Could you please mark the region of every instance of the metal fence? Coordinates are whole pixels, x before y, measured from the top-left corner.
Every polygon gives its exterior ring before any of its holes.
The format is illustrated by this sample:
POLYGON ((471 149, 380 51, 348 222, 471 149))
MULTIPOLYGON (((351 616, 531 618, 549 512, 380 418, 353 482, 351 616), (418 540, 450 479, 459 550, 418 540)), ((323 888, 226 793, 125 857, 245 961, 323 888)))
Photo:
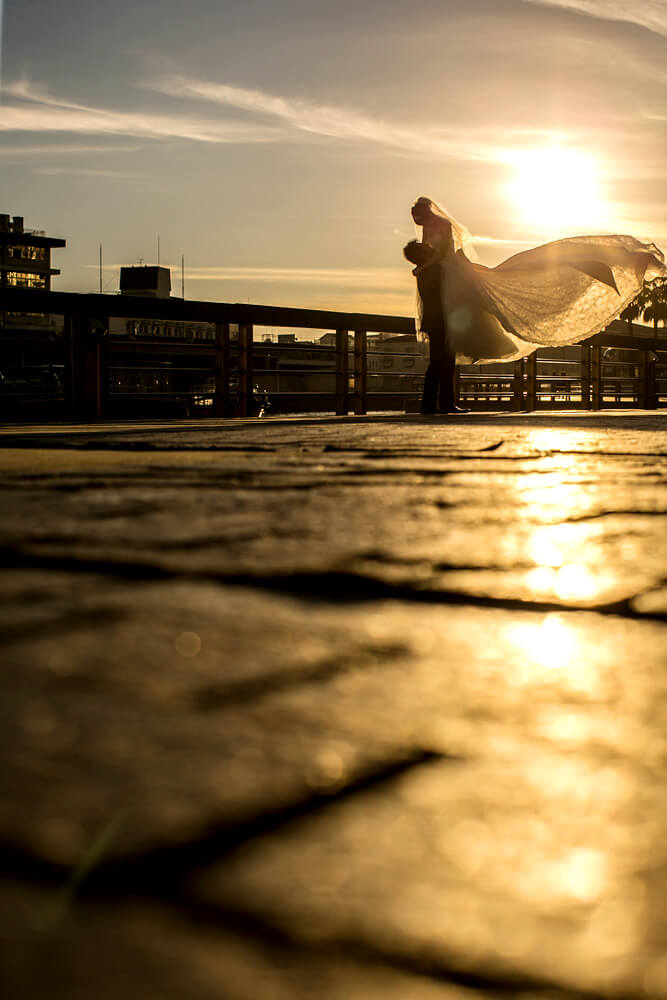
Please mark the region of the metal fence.
MULTIPOLYGON (((427 360, 417 345, 411 318, 183 300, 36 291, 0 288, 0 411, 5 419, 60 418, 75 420, 163 416, 247 416, 265 413, 330 412, 340 414, 417 409, 427 360), (317 332, 317 342, 274 342, 260 332, 264 329, 317 332)), ((579 346, 539 351, 521 362, 461 367, 456 370, 460 400, 475 410, 599 409, 607 406, 649 408, 667 405, 667 340, 662 330, 650 337, 602 333, 579 346)))

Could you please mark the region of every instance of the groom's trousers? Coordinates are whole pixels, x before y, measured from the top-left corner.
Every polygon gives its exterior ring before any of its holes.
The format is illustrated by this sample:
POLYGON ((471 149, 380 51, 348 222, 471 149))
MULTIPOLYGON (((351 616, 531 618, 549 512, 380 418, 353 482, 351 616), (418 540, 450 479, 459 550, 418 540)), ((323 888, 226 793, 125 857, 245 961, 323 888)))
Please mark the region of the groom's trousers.
POLYGON ((417 273, 418 290, 422 301, 422 329, 429 337, 429 363, 425 375, 421 411, 425 413, 435 413, 438 409, 450 410, 455 406, 454 389, 455 357, 449 349, 446 324, 441 300, 440 283, 440 265, 437 261, 417 273))
POLYGON ((444 331, 440 333, 432 333, 427 331, 429 338, 429 362, 425 375, 421 409, 423 413, 433 413, 439 410, 450 410, 455 406, 454 391, 455 358, 448 348, 444 331))

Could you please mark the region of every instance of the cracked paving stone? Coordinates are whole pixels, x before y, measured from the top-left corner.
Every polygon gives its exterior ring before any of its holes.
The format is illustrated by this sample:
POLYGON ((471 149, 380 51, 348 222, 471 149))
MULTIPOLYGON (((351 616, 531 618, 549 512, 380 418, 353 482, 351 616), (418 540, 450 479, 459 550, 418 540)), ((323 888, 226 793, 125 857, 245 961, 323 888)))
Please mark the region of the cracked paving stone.
MULTIPOLYGON (((465 596, 587 607, 634 599, 636 609, 650 606, 635 599, 662 587, 667 563, 666 438, 664 431, 628 431, 621 417, 613 430, 588 417, 562 418, 558 427, 527 427, 511 417, 499 423, 479 414, 467 428, 422 423, 251 422, 158 430, 130 428, 116 432, 38 434, 41 450, 15 448, 2 452, 6 475, 0 495, 1 533, 8 561, 71 560, 73 570, 105 562, 107 571, 144 573, 147 567, 168 574, 232 577, 363 571, 373 580, 411 588, 458 592, 465 596), (105 451, 76 450, 76 442, 105 444, 105 451), (138 453, 131 448, 142 442, 155 450, 138 453), (187 450, 203 440, 205 451, 187 450)), ((32 441, 29 431, 0 435, 5 445, 32 441)))
POLYGON ((99 619, 86 615, 76 628, 15 635, 5 643, 3 662, 7 693, 0 711, 0 740, 7 765, 3 773, 0 830, 4 839, 56 864, 74 865, 106 829, 114 830, 106 851, 110 858, 208 836, 209 832, 288 807, 311 809, 313 797, 334 795, 376 771, 426 753, 469 758, 485 752, 512 759, 543 743, 596 755, 620 755, 643 767, 658 761, 667 744, 655 714, 665 701, 665 625, 583 613, 522 614, 471 607, 445 607, 391 601, 331 606, 238 588, 176 583, 127 585, 123 591, 92 578, 80 581, 99 619))
POLYGON ((72 570, 104 563, 107 571, 141 575, 145 570, 226 578, 343 571, 355 573, 359 564, 372 580, 466 595, 589 607, 630 599, 662 587, 667 559, 665 480, 635 475, 633 461, 657 472, 667 469, 665 457, 594 456, 545 452, 526 463, 499 464, 492 456, 473 460, 485 472, 472 472, 461 456, 433 458, 438 474, 424 479, 422 472, 397 467, 394 482, 380 484, 367 475, 369 462, 352 472, 348 482, 312 479, 319 457, 299 458, 292 469, 283 456, 278 473, 267 480, 266 459, 191 452, 141 455, 143 484, 135 470, 136 454, 66 452, 52 470, 47 461, 38 484, 26 480, 31 451, 14 451, 19 460, 13 490, 0 491, 0 510, 6 562, 70 561, 72 570), (62 466, 73 461, 86 477, 72 485, 62 466), (253 481, 234 482, 237 469, 254 469, 253 481), (298 485, 305 481, 313 488, 303 492, 298 485), (130 463, 121 479, 118 468, 130 463))
POLYGON ((92 974, 100 973, 94 996, 221 996, 231 1000, 382 997, 455 1000, 477 996, 667 998, 666 653, 667 438, 665 414, 487 414, 445 421, 390 417, 7 429, 0 431, 0 543, 7 566, 0 582, 0 637, 4 682, 0 713, 0 860, 4 867, 2 947, 11 996, 88 997, 92 974), (46 931, 40 915, 69 889, 74 896, 46 931))
POLYGON ((440 975, 464 975, 480 984, 513 983, 516 988, 574 990, 607 997, 667 997, 667 939, 665 919, 667 872, 663 816, 664 772, 650 774, 626 761, 573 752, 562 754, 534 746, 521 761, 477 760, 456 765, 433 762, 397 777, 388 787, 373 789, 361 799, 333 803, 329 811, 296 822, 280 836, 263 836, 193 879, 191 891, 211 906, 235 907, 301 940, 345 946, 346 942, 362 942, 373 954, 424 962, 440 975))
POLYGON ((250 1000, 467 1000, 485 1000, 486 993, 428 980, 425 976, 395 969, 369 957, 359 960, 341 951, 299 947, 296 943, 263 936, 261 927, 235 927, 232 920, 206 924, 206 915, 190 915, 143 901, 98 904, 71 900, 65 892, 47 892, 13 885, 0 888, 0 906, 13 916, 0 930, 3 995, 10 1000, 119 1000, 250 1000))

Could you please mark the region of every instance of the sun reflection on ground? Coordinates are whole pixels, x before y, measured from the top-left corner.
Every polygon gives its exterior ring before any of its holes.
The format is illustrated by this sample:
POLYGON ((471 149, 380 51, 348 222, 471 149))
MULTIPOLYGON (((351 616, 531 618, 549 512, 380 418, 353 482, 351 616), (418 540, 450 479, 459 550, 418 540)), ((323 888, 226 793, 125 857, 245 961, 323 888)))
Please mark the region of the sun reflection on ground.
MULTIPOLYGON (((589 481, 581 478, 580 456, 565 451, 562 433, 545 428, 527 434, 526 443, 540 453, 551 452, 547 459, 549 471, 523 475, 516 487, 517 506, 523 510, 527 522, 535 524, 525 543, 525 560, 532 564, 524 580, 534 596, 552 597, 569 602, 590 603, 612 593, 617 581, 598 542, 599 530, 595 521, 587 522, 586 515, 600 512, 596 494, 589 481)), ((577 440, 568 437, 567 446, 576 449, 577 440)))
POLYGON ((537 530, 532 535, 529 541, 531 558, 540 566, 555 568, 562 566, 565 559, 563 549, 555 532, 552 530, 543 531, 537 530))
POLYGON ((558 567, 544 566, 537 567, 526 575, 526 583, 535 596, 545 596, 550 594, 564 601, 586 603, 594 600, 605 589, 613 582, 607 578, 602 578, 589 567, 585 565, 573 563, 558 567))
POLYGON ((519 478, 516 486, 518 503, 531 507, 531 515, 536 520, 552 519, 555 514, 565 517, 586 510, 590 504, 591 492, 589 483, 581 481, 581 456, 576 453, 577 445, 581 443, 578 437, 569 437, 564 441, 562 433, 549 429, 530 431, 526 438, 527 447, 541 456, 540 472, 528 472, 519 478), (566 443, 574 452, 563 450, 566 443))
MULTIPOLYGON (((584 634, 572 624, 567 614, 549 613, 539 623, 515 621, 504 627, 502 634, 502 639, 515 648, 513 659, 517 666, 513 681, 520 686, 541 686, 545 684, 583 695, 587 698, 599 696, 603 679, 599 660, 594 650, 588 645, 584 634)), ((564 734, 575 738, 582 725, 582 720, 567 712, 559 712, 559 726, 568 732, 564 734)), ((554 721, 551 717, 548 724, 553 727, 554 721)))
POLYGON ((525 475, 518 486, 519 502, 532 508, 531 513, 535 520, 547 520, 557 516, 565 517, 585 513, 590 506, 591 498, 590 490, 570 478, 571 474, 567 466, 559 462, 558 468, 552 471, 525 475))
POLYGON ((579 902, 590 903, 596 900, 606 887, 608 860, 603 852, 585 847, 576 847, 544 866, 542 889, 553 898, 559 896, 572 898, 579 902))
POLYGON ((540 624, 516 622, 512 622, 505 627, 503 636, 508 642, 520 647, 523 655, 518 658, 520 662, 527 663, 526 653, 530 663, 549 669, 568 668, 576 657, 580 643, 579 634, 569 627, 560 614, 548 614, 540 624))
POLYGON ((587 530, 581 525, 562 524, 537 527, 530 535, 527 545, 529 557, 536 567, 528 572, 526 582, 534 594, 552 594, 562 600, 586 602, 591 600, 614 583, 605 566, 601 564, 601 553, 592 529, 587 530))

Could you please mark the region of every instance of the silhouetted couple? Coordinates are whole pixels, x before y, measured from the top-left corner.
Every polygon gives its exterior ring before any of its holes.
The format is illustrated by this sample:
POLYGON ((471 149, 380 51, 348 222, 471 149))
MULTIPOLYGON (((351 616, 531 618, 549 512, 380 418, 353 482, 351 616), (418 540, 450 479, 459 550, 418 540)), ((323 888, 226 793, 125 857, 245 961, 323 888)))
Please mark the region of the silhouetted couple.
POLYGON ((539 346, 556 347, 585 340, 606 327, 642 289, 643 282, 667 274, 661 249, 624 235, 584 236, 565 238, 516 254, 491 269, 477 262, 470 231, 429 198, 421 197, 412 205, 412 218, 421 231, 421 240, 407 243, 403 255, 413 264, 418 290, 417 338, 429 341, 430 361, 425 378, 422 413, 457 412, 454 390, 455 366, 517 360, 534 352, 539 346))
POLYGON ((418 300, 418 339, 428 338, 429 347, 429 362, 425 375, 421 409, 422 414, 469 412, 456 405, 455 390, 455 354, 451 347, 448 334, 447 314, 442 299, 443 265, 452 242, 452 228, 448 219, 435 217, 428 199, 421 198, 412 206, 412 217, 416 224, 422 227, 423 241, 412 240, 404 248, 404 254, 407 260, 416 265, 413 270, 417 282, 418 300))

